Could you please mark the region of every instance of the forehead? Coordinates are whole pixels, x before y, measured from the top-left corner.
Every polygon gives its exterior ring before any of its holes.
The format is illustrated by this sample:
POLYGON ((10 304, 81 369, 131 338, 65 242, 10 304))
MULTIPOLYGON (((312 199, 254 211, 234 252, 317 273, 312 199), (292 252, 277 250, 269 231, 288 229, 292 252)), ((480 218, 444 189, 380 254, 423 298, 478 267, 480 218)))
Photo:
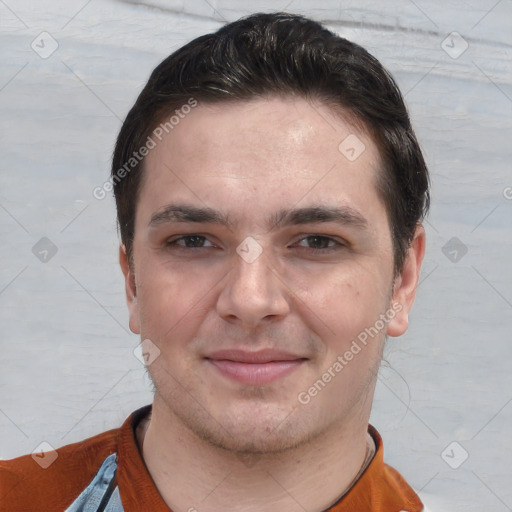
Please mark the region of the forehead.
POLYGON ((221 207, 235 206, 251 197, 258 197, 265 200, 250 208, 271 209, 299 202, 322 202, 331 204, 336 201, 361 209, 364 202, 379 202, 375 185, 380 161, 377 148, 369 135, 349 121, 350 115, 341 116, 326 105, 300 98, 284 97, 271 97, 211 104, 201 103, 160 136, 162 140, 155 139, 156 145, 146 157, 140 198, 150 198, 155 210, 176 197, 221 207))

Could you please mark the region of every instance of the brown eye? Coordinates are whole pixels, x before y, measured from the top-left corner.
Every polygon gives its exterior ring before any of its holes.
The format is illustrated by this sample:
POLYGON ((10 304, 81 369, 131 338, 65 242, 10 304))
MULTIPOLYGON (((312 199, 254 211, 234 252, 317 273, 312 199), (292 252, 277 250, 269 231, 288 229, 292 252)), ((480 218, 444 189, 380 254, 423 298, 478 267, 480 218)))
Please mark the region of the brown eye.
POLYGON ((180 237, 173 240, 168 240, 166 246, 177 246, 185 248, 197 248, 208 247, 213 246, 204 236, 198 235, 186 235, 180 237), (205 241, 211 244, 209 246, 205 245, 205 241))
POLYGON ((331 249, 335 249, 342 245, 337 241, 330 237, 321 235, 310 235, 301 239, 298 244, 301 247, 306 247, 314 250, 323 251, 331 249), (302 244, 305 243, 306 245, 302 244))

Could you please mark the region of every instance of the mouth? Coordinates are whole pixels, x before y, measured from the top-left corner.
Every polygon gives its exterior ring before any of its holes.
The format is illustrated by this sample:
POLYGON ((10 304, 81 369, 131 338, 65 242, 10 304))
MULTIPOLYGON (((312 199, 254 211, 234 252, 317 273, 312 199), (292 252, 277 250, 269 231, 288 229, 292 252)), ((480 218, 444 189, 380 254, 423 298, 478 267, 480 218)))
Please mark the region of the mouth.
POLYGON ((264 385, 285 377, 302 365, 308 359, 303 357, 282 351, 268 349, 255 352, 236 350, 226 350, 215 352, 206 357, 207 362, 217 371, 222 375, 227 378, 246 385, 264 385))

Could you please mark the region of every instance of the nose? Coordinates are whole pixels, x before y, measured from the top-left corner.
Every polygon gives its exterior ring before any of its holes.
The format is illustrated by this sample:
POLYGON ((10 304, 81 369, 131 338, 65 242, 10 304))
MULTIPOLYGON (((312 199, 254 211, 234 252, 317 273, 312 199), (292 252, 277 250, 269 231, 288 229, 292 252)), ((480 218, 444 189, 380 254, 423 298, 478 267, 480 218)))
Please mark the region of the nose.
POLYGON ((218 297, 217 306, 218 314, 225 320, 246 329, 252 329, 262 322, 266 322, 282 318, 289 312, 289 303, 287 299, 288 288, 269 258, 263 253, 256 259, 250 262, 245 260, 236 253, 233 257, 233 266, 218 297))

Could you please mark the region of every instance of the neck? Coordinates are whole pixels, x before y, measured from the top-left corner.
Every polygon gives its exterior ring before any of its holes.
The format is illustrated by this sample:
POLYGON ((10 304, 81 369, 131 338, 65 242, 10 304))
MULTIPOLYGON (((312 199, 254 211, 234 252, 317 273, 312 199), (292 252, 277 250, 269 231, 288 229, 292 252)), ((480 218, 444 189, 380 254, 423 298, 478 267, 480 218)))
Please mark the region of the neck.
POLYGON ((163 500, 174 511, 185 511, 218 512, 223 511, 266 512, 278 510, 300 511, 305 510, 319 512, 327 509, 339 500, 355 482, 371 460, 375 449, 373 441, 367 433, 367 423, 346 425, 343 429, 334 429, 298 448, 279 454, 241 456, 213 446, 193 434, 159 401, 155 399, 151 419, 141 422, 136 434, 143 458, 150 474, 163 500))

